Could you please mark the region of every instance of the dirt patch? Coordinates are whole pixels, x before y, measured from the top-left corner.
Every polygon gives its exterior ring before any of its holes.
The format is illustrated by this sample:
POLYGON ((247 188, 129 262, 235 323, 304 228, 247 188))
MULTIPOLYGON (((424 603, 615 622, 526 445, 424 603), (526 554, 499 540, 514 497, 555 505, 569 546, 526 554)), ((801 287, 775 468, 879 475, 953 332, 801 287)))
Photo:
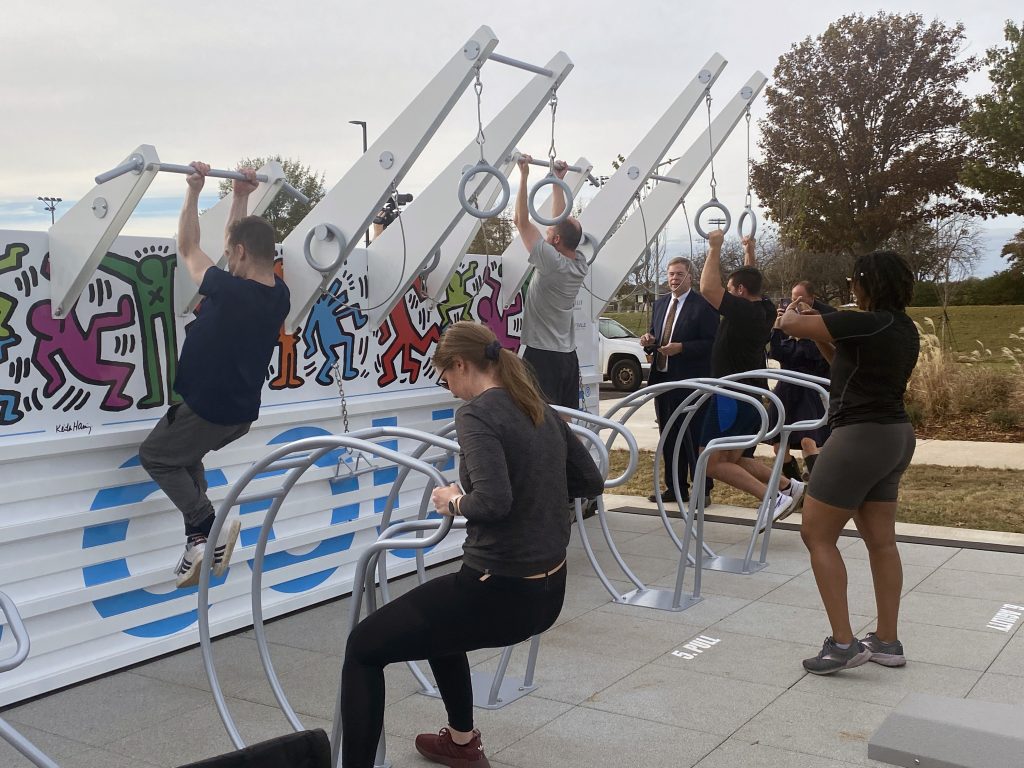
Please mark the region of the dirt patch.
POLYGON ((988 414, 963 414, 944 418, 940 421, 936 421, 915 427, 916 437, 924 439, 974 441, 1024 443, 1024 421, 1020 427, 1009 429, 1001 428, 994 424, 988 414))

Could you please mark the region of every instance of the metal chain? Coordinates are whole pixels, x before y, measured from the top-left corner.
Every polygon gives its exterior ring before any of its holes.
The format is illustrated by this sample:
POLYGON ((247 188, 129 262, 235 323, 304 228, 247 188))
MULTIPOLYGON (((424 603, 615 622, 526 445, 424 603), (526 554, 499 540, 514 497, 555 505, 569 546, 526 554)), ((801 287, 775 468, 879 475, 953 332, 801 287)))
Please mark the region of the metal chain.
POLYGON ((750 142, 750 136, 751 114, 749 104, 745 111, 746 129, 746 148, 747 152, 746 173, 746 185, 745 208, 749 209, 752 208, 751 182, 750 179, 751 165, 750 142))
POLYGON ((344 388, 343 380, 340 372, 338 363, 336 362, 332 368, 340 399, 342 419, 343 421, 343 429, 346 434, 349 432, 349 418, 347 408, 347 400, 344 388))
POLYGON ((710 89, 706 89, 706 100, 708 124, 709 150, 709 155, 711 174, 710 184, 711 190, 711 198, 717 200, 716 190, 717 184, 714 167, 714 151, 712 137, 711 111, 712 99, 710 89))
POLYGON ((555 133, 556 115, 558 100, 556 88, 551 91, 550 105, 551 113, 551 141, 548 153, 549 161, 549 169, 553 174, 555 162, 557 156, 555 142, 555 133))
POLYGON ((480 75, 480 67, 475 68, 475 78, 474 89, 476 96, 476 102, 478 121, 478 131, 476 141, 480 150, 480 163, 485 164, 484 150, 484 146, 486 139, 483 128, 481 110, 482 102, 481 98, 483 89, 483 84, 480 75))

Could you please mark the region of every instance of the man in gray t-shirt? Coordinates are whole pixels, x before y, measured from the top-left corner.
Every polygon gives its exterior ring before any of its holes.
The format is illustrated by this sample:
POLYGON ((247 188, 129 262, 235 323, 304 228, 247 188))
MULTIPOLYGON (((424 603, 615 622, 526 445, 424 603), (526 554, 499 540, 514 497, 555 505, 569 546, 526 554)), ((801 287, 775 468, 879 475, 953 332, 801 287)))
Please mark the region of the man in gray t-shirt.
MULTIPOLYGON (((521 340, 524 346, 523 359, 531 366, 546 397, 551 403, 574 408, 579 408, 579 367, 574 338, 574 310, 576 298, 588 270, 586 258, 577 248, 582 237, 582 229, 578 220, 570 215, 557 225, 548 227, 544 235, 529 219, 527 193, 530 156, 522 155, 518 162, 521 176, 516 201, 514 223, 529 254, 529 262, 536 270, 526 293, 521 340)), ((565 197, 560 186, 552 185, 553 217, 560 215, 565 208, 565 197)), ((567 166, 562 160, 555 163, 555 173, 560 179, 565 176, 567 166)))

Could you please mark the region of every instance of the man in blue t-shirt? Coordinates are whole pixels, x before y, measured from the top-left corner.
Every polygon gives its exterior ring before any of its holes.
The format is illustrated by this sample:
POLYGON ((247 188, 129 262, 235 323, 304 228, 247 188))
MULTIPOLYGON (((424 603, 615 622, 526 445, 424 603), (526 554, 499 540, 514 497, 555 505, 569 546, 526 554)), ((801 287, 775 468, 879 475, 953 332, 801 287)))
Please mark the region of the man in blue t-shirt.
MULTIPOLYGON (((188 325, 173 387, 184 401, 171 407, 140 447, 139 458, 143 467, 185 517, 186 547, 174 570, 178 588, 196 585, 215 515, 207 494, 203 456, 245 435, 259 414, 260 396, 279 331, 289 309, 289 291, 274 271, 275 231, 263 218, 246 215, 248 196, 257 186, 253 169, 240 169, 248 180, 234 182, 232 204, 225 235, 226 271, 219 269, 199 246, 198 198, 210 166, 193 161, 195 172, 187 177, 188 190, 179 220, 177 241, 179 265, 186 267, 204 297, 194 321, 188 325)), ((225 523, 213 551, 213 573, 220 578, 226 572, 240 528, 238 519, 225 523)))
MULTIPOLYGON (((776 318, 775 306, 762 296, 763 276, 756 266, 754 237, 743 237, 744 265, 729 274, 726 285, 722 285, 720 260, 724 234, 723 230, 714 230, 708 236, 709 251, 700 278, 701 294, 722 318, 712 349, 712 376, 717 378, 767 367, 765 348, 776 318)), ((712 452, 707 465, 707 476, 762 499, 767 495, 771 469, 753 457, 752 451, 732 449, 712 452)), ((701 445, 705 446, 714 438, 758 434, 762 419, 753 405, 724 395, 715 394, 708 404, 701 445)), ((782 476, 772 507, 771 519, 762 523, 762 530, 769 522, 782 519, 797 509, 804 493, 804 483, 782 476)), ((767 380, 761 379, 743 381, 767 389, 767 380)))

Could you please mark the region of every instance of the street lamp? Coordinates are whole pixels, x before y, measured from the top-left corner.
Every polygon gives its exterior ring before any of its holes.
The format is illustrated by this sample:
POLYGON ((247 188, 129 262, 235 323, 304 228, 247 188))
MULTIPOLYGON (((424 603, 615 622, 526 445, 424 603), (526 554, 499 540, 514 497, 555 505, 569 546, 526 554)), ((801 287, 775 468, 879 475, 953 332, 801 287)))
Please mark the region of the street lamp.
POLYGON ((56 197, 37 197, 38 200, 44 203, 44 209, 51 213, 51 227, 55 221, 55 210, 58 204, 62 202, 62 198, 56 197))
MULTIPOLYGON (((362 130, 362 135, 363 153, 365 154, 368 148, 367 139, 367 124, 365 121, 351 120, 348 122, 351 124, 360 126, 362 130)), ((365 234, 365 243, 368 248, 370 244, 369 229, 365 234)))

